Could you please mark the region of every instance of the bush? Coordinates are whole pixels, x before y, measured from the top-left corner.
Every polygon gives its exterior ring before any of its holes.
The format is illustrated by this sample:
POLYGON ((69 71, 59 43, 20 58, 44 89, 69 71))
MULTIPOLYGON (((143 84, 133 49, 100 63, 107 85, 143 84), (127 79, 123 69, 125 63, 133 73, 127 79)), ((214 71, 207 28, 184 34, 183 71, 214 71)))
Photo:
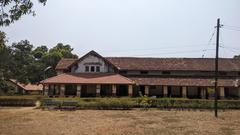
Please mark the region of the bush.
MULTIPOLYGON (((171 99, 151 99, 151 107, 163 108, 170 108, 187 109, 213 109, 214 105, 214 100, 210 100, 194 99, 185 99, 181 100, 171 99)), ((221 100, 219 101, 218 102, 218 108, 221 109, 240 109, 240 101, 238 100, 221 100)))
POLYGON ((0 98, 0 106, 17 106, 15 107, 24 106, 26 107, 35 106, 36 100, 32 99, 21 99, 7 98, 0 98))
POLYGON ((101 98, 103 99, 99 99, 91 102, 90 101, 86 102, 80 102, 79 104, 79 108, 82 109, 91 109, 108 110, 125 110, 130 109, 134 107, 136 103, 132 100, 125 98, 101 98))

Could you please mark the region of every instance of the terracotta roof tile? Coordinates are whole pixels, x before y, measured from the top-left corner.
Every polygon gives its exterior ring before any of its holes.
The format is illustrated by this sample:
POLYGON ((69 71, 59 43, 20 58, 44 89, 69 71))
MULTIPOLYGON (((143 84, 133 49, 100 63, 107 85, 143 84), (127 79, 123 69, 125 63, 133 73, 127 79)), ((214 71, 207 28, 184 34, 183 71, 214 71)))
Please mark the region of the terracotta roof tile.
POLYGON ((61 74, 57 76, 52 77, 42 81, 40 82, 44 84, 52 83, 56 83, 60 84, 63 83, 68 84, 66 83, 77 84, 133 84, 135 83, 131 80, 125 77, 118 74, 106 73, 68 73, 64 74, 61 74))
MULTIPOLYGON (((211 58, 145 58, 125 57, 107 57, 108 60, 117 67, 122 70, 173 70, 177 71, 181 70, 190 71, 188 70, 195 71, 214 71, 215 67, 215 59, 211 58)), ((240 71, 240 59, 234 59, 220 58, 219 61, 219 70, 222 71, 240 71)))
POLYGON ((42 84, 37 85, 31 84, 24 84, 20 83, 16 80, 14 79, 10 79, 11 82, 17 85, 27 91, 42 91, 43 89, 43 88, 42 84))
POLYGON ((57 65, 55 69, 59 70, 63 69, 67 69, 68 67, 69 66, 77 60, 78 59, 64 58, 60 60, 57 65))

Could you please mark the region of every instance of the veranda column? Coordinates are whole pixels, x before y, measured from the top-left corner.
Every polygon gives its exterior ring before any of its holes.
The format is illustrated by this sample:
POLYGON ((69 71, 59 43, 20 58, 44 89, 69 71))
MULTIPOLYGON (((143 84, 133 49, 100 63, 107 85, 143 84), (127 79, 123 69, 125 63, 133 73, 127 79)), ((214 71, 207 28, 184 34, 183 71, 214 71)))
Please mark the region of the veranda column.
POLYGON ((145 86, 145 91, 144 91, 146 96, 150 95, 149 94, 149 86, 145 86))
POLYGON ((182 97, 185 98, 187 97, 187 88, 188 87, 184 86, 182 88, 182 97))
POLYGON ((132 85, 128 85, 128 96, 130 96, 131 98, 133 91, 133 86, 132 85))
POLYGON ((66 85, 62 84, 60 86, 60 97, 64 97, 65 95, 65 86, 66 85))
POLYGON ((77 96, 77 97, 81 97, 81 87, 82 89, 81 85, 78 84, 77 87, 77 94, 76 92, 77 96))
POLYGON ((48 96, 49 86, 50 85, 46 84, 44 86, 44 95, 47 96, 48 96))
POLYGON ((168 86, 163 86, 163 95, 164 97, 168 97, 168 86))
POLYGON ((225 92, 224 87, 220 87, 220 93, 219 91, 220 95, 220 99, 224 99, 225 97, 225 92))
POLYGON ((116 85, 112 85, 112 96, 116 96, 116 85))
POLYGON ((101 87, 102 86, 98 84, 97 86, 96 84, 96 97, 99 97, 100 95, 101 87))

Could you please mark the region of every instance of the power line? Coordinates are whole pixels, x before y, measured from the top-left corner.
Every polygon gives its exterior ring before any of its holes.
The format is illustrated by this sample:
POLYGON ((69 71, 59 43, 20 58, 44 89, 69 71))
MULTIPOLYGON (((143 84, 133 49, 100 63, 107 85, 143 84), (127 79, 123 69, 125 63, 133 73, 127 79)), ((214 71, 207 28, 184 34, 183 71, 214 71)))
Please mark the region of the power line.
MULTIPOLYGON (((214 27, 214 31, 212 33, 210 38, 208 42, 208 47, 210 45, 213 38, 216 32, 216 29, 214 27)), ((203 49, 205 50, 201 50, 203 51, 202 57, 203 59, 205 55, 207 50, 209 49, 203 49)))
POLYGON ((195 47, 196 45, 199 46, 206 46, 210 44, 188 44, 190 45, 182 46, 177 45, 171 46, 168 45, 168 47, 164 47, 150 48, 146 48, 136 49, 132 49, 118 50, 98 50, 101 52, 126 52, 129 51, 127 52, 132 51, 149 51, 154 50, 154 51, 158 49, 164 50, 178 48, 189 48, 187 47, 191 48, 189 47, 195 47))
POLYGON ((222 26, 226 27, 225 26, 229 27, 236 28, 240 29, 240 27, 238 26, 225 25, 222 26))
POLYGON ((224 29, 236 31, 240 31, 240 29, 230 28, 223 27, 224 29))
MULTIPOLYGON (((146 56, 153 55, 166 54, 177 54, 186 53, 190 53, 201 52, 201 50, 191 50, 189 51, 182 51, 172 52, 158 53, 151 53, 147 54, 135 55, 129 55, 133 57, 136 56, 146 56)), ((209 50, 216 50, 214 49, 206 49, 209 50)))

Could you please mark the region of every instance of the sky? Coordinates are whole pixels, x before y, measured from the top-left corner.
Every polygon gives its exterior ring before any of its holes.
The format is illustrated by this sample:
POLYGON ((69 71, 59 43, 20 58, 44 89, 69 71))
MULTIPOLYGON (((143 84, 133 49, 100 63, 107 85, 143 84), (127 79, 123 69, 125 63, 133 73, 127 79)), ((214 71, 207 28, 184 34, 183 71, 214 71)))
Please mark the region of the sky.
POLYGON ((224 25, 220 30, 220 57, 225 57, 230 58, 240 53, 240 0, 66 0, 48 0, 46 7, 36 3, 34 6, 37 16, 33 17, 28 15, 23 17, 18 21, 8 27, 0 28, 2 30, 7 33, 9 44, 26 39, 36 46, 45 45, 50 48, 61 42, 65 44, 69 44, 74 48, 73 52, 81 56, 93 49, 103 56, 149 57, 215 57, 216 29, 216 24, 217 18, 221 18, 221 24, 224 25))

